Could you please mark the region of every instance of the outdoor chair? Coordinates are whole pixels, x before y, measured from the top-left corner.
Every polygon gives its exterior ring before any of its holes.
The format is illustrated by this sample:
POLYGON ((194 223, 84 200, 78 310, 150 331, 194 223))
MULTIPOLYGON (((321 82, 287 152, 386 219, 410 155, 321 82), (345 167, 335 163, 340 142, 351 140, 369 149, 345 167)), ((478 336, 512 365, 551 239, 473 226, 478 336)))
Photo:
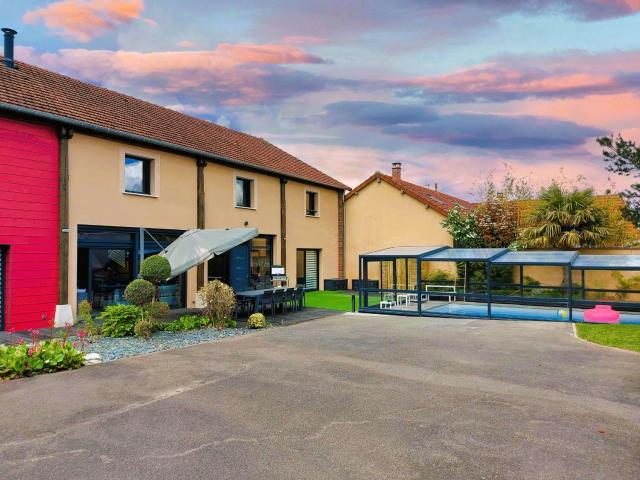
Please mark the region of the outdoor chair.
POLYGON ((297 310, 302 310, 304 307, 304 287, 300 286, 297 286, 294 291, 294 300, 295 306, 297 310))
MULTIPOLYGON (((276 289, 274 290, 273 291, 273 307, 277 313, 278 307, 282 307, 284 313, 285 305, 285 290, 283 289, 276 289)), ((284 324, 284 316, 281 320, 281 323, 284 324)))
POLYGON ((275 314, 274 305, 274 290, 264 290, 261 301, 261 312, 265 315, 267 306, 269 307, 272 314, 275 314))
POLYGON ((296 303, 295 297, 294 292, 295 294, 295 288, 287 288, 284 293, 284 307, 286 312, 290 308, 294 311, 295 311, 296 303))
POLYGON ((254 299, 248 298, 236 298, 236 302, 234 312, 234 318, 237 320, 239 313, 245 313, 248 315, 253 312, 254 308, 254 299))

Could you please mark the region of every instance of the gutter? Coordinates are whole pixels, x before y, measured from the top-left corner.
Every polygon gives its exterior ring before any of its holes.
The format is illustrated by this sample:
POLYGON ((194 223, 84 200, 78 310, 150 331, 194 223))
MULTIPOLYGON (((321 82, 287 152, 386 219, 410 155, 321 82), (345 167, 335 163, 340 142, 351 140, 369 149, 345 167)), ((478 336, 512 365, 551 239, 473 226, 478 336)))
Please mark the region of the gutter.
POLYGON ((216 155, 198 150, 147 137, 93 124, 88 122, 32 109, 0 101, 0 110, 25 115, 52 122, 60 123, 66 126, 89 131, 108 136, 120 138, 165 149, 195 157, 242 168, 267 173, 273 176, 284 177, 310 184, 317 185, 339 191, 352 190, 348 187, 342 188, 302 177, 288 174, 269 168, 250 164, 224 156, 216 155))

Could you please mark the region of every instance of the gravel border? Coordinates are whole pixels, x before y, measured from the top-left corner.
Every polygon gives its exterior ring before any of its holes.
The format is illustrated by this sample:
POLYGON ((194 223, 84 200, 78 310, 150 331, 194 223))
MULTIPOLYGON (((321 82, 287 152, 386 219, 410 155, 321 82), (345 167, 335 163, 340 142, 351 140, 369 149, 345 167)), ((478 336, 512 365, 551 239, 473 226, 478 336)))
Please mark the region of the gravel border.
POLYGON ((225 338, 245 335, 263 329, 229 328, 219 330, 212 328, 203 329, 177 332, 170 332, 162 331, 153 333, 149 340, 136 337, 115 338, 103 336, 98 337, 95 341, 89 344, 85 351, 86 355, 93 353, 100 355, 102 363, 128 357, 145 354, 213 341, 225 338))

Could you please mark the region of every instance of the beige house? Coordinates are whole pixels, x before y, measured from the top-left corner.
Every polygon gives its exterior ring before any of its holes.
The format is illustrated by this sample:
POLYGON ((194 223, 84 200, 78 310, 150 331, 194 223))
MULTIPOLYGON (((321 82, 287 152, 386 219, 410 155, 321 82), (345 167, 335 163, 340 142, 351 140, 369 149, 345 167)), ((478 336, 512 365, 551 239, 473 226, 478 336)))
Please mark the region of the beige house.
POLYGON ((465 200, 446 194, 437 190, 412 183, 402 178, 402 164, 393 162, 391 176, 377 171, 345 196, 345 238, 346 278, 352 281, 358 279, 358 258, 361 254, 396 246, 433 245, 452 245, 452 238, 440 224, 451 208, 457 205, 467 210, 474 206, 465 200))
MULTIPOLYGON (((60 194, 56 202, 52 200, 58 256, 58 304, 71 304, 74 312, 79 301, 88 298, 97 309, 122 300, 125 286, 136 276, 142 259, 162 250, 186 230, 198 228, 255 227, 260 236, 161 286, 161 298, 175 308, 195 307, 197 288, 208 279, 220 278, 240 291, 270 285, 272 266, 284 266, 289 285, 303 284, 309 289, 322 289, 324 279, 343 277, 343 201, 347 186, 264 140, 119 93, 17 61, 14 68, 0 68, 0 115, 22 125, 38 125, 58 140, 54 164, 60 173, 52 188, 60 194)), ((26 175, 38 176, 38 163, 23 167, 26 175)))

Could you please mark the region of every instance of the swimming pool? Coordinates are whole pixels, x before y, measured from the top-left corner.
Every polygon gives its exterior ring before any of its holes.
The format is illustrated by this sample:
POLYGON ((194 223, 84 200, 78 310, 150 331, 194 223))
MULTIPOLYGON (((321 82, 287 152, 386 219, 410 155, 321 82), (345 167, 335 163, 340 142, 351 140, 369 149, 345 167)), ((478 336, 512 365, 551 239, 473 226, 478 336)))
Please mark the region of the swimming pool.
MULTIPOLYGON (((545 321, 552 321, 569 322, 568 309, 563 308, 521 307, 516 306, 492 305, 491 311, 492 318, 503 319, 515 319, 545 321)), ((423 313, 427 312, 432 313, 450 315, 476 317, 488 317, 488 310, 486 305, 462 304, 449 303, 428 309, 423 309, 423 313)), ((620 319, 620 324, 640 324, 640 315, 622 313, 620 319)), ((573 320, 577 322, 584 321, 582 310, 573 310, 573 320)))

